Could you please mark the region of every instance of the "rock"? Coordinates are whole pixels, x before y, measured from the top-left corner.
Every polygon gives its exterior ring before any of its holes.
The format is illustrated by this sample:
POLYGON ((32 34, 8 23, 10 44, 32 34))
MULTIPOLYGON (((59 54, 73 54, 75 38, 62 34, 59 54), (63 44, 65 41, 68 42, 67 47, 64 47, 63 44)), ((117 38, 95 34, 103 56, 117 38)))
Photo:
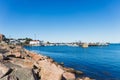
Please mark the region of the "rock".
POLYGON ((36 61, 40 60, 42 57, 42 56, 35 54, 36 55, 32 56, 32 59, 36 61))
POLYGON ((27 54, 31 57, 33 57, 35 54, 31 52, 27 51, 27 54))
POLYGON ((19 52, 17 52, 15 53, 10 54, 13 55, 16 57, 21 57, 21 53, 19 52))
POLYGON ((33 69, 34 73, 37 74, 39 73, 39 69, 33 69))
POLYGON ((82 79, 85 80, 93 80, 88 77, 86 77, 82 79))
POLYGON ((33 74, 35 79, 37 80, 41 80, 39 74, 40 70, 38 69, 32 69, 33 74))
POLYGON ((82 78, 78 78, 75 80, 84 80, 82 78))
POLYGON ((84 77, 82 78, 78 78, 75 80, 93 80, 95 79, 91 79, 88 77, 84 77))
POLYGON ((75 70, 72 68, 65 68, 63 69, 67 72, 70 72, 75 73, 75 70))
POLYGON ((24 68, 30 68, 28 69, 33 68, 34 64, 35 63, 31 60, 27 59, 13 58, 12 58, 10 62, 16 65, 18 65, 24 68))
POLYGON ((9 61, 5 61, 3 62, 5 66, 13 70, 13 69, 17 68, 21 68, 21 66, 14 64, 9 61))
POLYGON ((50 62, 54 62, 54 60, 50 58, 51 59, 46 59, 50 62))
POLYGON ((3 56, 1 52, 0 54, 0 60, 4 59, 3 58, 3 56))
POLYGON ((81 71, 76 70, 75 73, 80 75, 84 73, 81 71))
POLYGON ((60 68, 59 68, 53 63, 47 62, 47 60, 43 60, 45 61, 39 61, 39 65, 41 68, 41 72, 40 70, 39 76, 41 76, 41 80, 61 80, 62 79, 62 75, 64 71, 60 68))
POLYGON ((0 64, 0 78, 4 77, 5 76, 8 71, 9 73, 10 68, 7 67, 1 63, 0 64))
POLYGON ((10 49, 14 49, 16 47, 14 45, 10 45, 9 47, 10 49))
POLYGON ((19 52, 11 53, 9 52, 4 54, 3 53, 4 57, 13 57, 20 58, 21 57, 21 53, 19 52))
MULTIPOLYGON (((2 45, 4 46, 0 46, 0 53, 3 53, 1 54, 0 55, 0 61, 3 61, 1 62, 0 63, 0 80, 63 80, 63 77, 66 80, 75 80, 75 74, 82 74, 82 72, 81 71, 77 71, 72 68, 66 68, 62 66, 49 57, 36 54, 36 53, 28 51, 29 50, 24 49, 20 46, 12 45, 10 46, 6 45, 2 45)), ((91 80, 90 78, 86 77, 82 78, 78 78, 78 80, 91 80)))
POLYGON ((21 51, 21 48, 16 48, 12 50, 14 52, 12 53, 19 52, 21 51))
POLYGON ((1 48, 0 49, 0 53, 4 54, 5 53, 9 51, 4 47, 3 47, 1 48))
POLYGON ((75 80, 75 74, 69 72, 65 72, 64 74, 63 72, 63 78, 65 78, 65 80, 75 80))
POLYGON ((16 76, 12 75, 10 75, 6 78, 9 80, 19 80, 16 76))
POLYGON ((15 79, 20 80, 38 80, 36 79, 35 78, 33 74, 32 69, 22 68, 17 68, 8 76, 11 76, 10 80, 11 79, 12 80, 12 78, 15 78, 13 80, 17 80, 15 79))
POLYGON ((65 68, 63 69, 67 72, 69 72, 77 74, 83 74, 83 72, 76 70, 75 70, 72 68, 65 68))
POLYGON ((29 55, 31 52, 25 49, 24 48, 24 52, 29 55))
POLYGON ((6 77, 0 78, 0 80, 8 80, 8 76, 4 76, 6 77))
POLYGON ((28 53, 28 56, 32 58, 32 59, 36 61, 44 59, 43 58, 43 56, 41 55, 30 52, 29 51, 29 55, 27 49, 26 51, 25 51, 27 55, 28 53))

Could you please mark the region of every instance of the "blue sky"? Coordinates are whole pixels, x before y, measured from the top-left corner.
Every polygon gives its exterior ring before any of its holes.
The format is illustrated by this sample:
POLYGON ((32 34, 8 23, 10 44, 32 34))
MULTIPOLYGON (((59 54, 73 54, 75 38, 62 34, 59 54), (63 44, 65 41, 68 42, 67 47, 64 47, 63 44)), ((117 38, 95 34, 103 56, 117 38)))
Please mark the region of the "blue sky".
POLYGON ((34 39, 34 35, 36 34, 37 39, 48 41, 57 42, 67 42, 78 41, 80 40, 86 42, 99 42, 97 41, 103 42, 107 42, 105 41, 112 42, 120 42, 120 0, 0 0, 0 33, 2 33, 9 37, 19 38, 20 37, 30 37, 34 39))

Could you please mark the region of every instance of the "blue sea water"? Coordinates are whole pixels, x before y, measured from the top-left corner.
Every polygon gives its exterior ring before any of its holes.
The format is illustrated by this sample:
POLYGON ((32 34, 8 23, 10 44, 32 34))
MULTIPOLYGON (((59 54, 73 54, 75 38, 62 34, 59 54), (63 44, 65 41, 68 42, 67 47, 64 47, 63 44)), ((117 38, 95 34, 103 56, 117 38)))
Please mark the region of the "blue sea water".
POLYGON ((77 70, 83 71, 85 76, 86 74, 89 77, 93 78, 97 80, 120 80, 120 44, 111 44, 108 46, 104 46, 90 47, 86 48, 78 47, 62 46, 48 46, 44 47, 40 46, 25 46, 26 49, 31 51, 38 52, 36 53, 44 55, 49 56, 55 60, 56 61, 60 63, 61 62, 63 62, 66 67, 71 67, 77 70))

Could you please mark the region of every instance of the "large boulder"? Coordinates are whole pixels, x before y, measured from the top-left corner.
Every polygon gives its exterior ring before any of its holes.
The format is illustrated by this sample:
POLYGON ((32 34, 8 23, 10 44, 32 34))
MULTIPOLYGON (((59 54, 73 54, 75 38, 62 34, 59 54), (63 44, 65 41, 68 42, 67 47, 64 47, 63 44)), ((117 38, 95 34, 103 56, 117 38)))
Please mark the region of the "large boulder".
POLYGON ((9 76, 7 77, 11 80, 38 80, 36 79, 35 78, 35 77, 32 71, 32 69, 22 68, 17 68, 15 69, 14 70, 10 75, 7 75, 9 76))
POLYGON ((16 57, 16 54, 15 53, 8 52, 6 53, 3 54, 4 58, 8 57, 6 58, 11 57, 16 57))
POLYGON ((66 67, 62 68, 67 72, 69 72, 81 75, 82 74, 84 73, 81 71, 76 70, 72 68, 64 68, 66 67))
POLYGON ((88 77, 86 77, 82 79, 85 80, 93 80, 88 77))
POLYGON ((75 80, 75 74, 69 72, 65 72, 64 74, 63 72, 63 78, 66 80, 75 80))
POLYGON ((17 57, 21 57, 21 53, 20 52, 17 52, 10 54, 14 56, 17 57))
POLYGON ((42 59, 43 57, 44 56, 33 53, 30 52, 28 55, 30 57, 34 60, 37 61, 42 59))
POLYGON ((61 80, 62 79, 62 75, 64 71, 59 67, 53 63, 48 62, 47 60, 42 60, 44 61, 39 61, 39 66, 41 69, 40 74, 39 72, 39 76, 41 76, 41 80, 61 80))
POLYGON ((36 54, 31 58, 36 61, 37 61, 43 58, 42 57, 42 56, 36 54))
POLYGON ((18 65, 22 67, 23 68, 30 68, 28 69, 33 68, 34 64, 34 62, 32 60, 26 59, 15 58, 11 58, 11 61, 10 62, 16 65, 18 65))
POLYGON ((9 72, 10 68, 6 67, 4 64, 0 63, 0 78, 4 77, 6 74, 7 73, 9 72))

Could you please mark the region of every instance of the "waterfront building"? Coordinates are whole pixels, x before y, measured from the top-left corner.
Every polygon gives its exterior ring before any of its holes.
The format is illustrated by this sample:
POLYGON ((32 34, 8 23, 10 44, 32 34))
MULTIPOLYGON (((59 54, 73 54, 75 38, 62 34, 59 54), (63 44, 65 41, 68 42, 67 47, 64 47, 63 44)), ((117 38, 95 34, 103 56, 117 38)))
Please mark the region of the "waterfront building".
POLYGON ((83 43, 82 46, 83 48, 87 48, 89 45, 87 43, 83 43))
POLYGON ((20 43, 25 43, 26 41, 26 39, 18 39, 20 43))
POLYGON ((37 46, 40 45, 40 41, 38 40, 32 40, 32 42, 31 40, 29 44, 33 46, 37 46))
POLYGON ((9 39, 9 44, 19 45, 20 43, 20 41, 16 39, 9 39))

